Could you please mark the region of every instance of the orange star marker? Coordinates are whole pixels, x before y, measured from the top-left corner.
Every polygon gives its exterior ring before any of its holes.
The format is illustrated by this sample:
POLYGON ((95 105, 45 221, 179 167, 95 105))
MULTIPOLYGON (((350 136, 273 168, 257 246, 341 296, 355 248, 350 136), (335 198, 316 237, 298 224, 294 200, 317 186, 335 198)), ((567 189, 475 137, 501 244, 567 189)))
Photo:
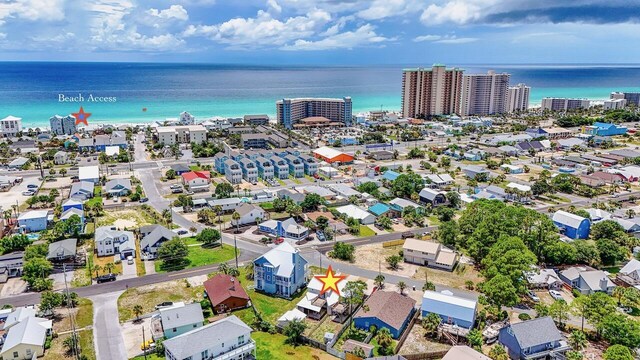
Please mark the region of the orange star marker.
POLYGON ((81 105, 79 112, 77 113, 72 113, 72 114, 76 119, 75 125, 76 124, 77 125, 83 123, 86 125, 84 126, 88 126, 87 118, 91 116, 91 113, 85 113, 82 106, 81 105))
POLYGON ((323 286, 321 290, 319 296, 330 290, 336 292, 336 294, 341 295, 338 287, 338 283, 347 278, 343 275, 335 275, 335 274, 331 266, 329 266, 325 275, 315 275, 314 277, 323 283, 323 286))

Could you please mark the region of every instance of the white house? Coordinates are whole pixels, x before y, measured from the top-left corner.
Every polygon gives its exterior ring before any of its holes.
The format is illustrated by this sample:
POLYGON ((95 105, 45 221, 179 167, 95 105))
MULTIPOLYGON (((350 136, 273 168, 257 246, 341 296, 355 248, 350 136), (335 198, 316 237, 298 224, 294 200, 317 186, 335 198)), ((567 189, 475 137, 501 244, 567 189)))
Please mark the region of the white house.
MULTIPOLYGON (((17 321, 12 323, 8 330, 0 351, 0 358, 5 359, 32 359, 36 357, 44 356, 44 346, 47 336, 51 333, 52 325, 52 321, 47 319, 36 317, 34 311, 27 316, 17 321)), ((5 323, 5 331, 7 327, 5 323)))
POLYGON ((125 259, 129 256, 135 257, 136 250, 135 243, 135 238, 133 233, 129 231, 121 231, 114 227, 104 226, 96 228, 95 232, 95 240, 98 256, 108 256, 118 254, 120 254, 121 259, 125 259))
POLYGON ((99 179, 99 167, 97 166, 82 166, 84 167, 79 167, 79 172, 78 179, 81 181, 88 181, 94 183, 98 183, 99 179))
POLYGON ((265 219, 265 211, 260 207, 248 203, 244 203, 234 210, 240 214, 240 219, 236 221, 232 220, 232 225, 242 225, 254 223, 258 220, 255 219, 265 219))
POLYGON ((59 151, 54 154, 54 164, 59 165, 63 165, 67 163, 68 159, 68 153, 64 151, 59 151))
POLYGON ((188 186, 191 191, 208 191, 211 180, 210 179, 210 171, 191 171, 181 174, 182 181, 185 186, 188 186))
POLYGON ((352 204, 336 208, 339 213, 344 214, 348 217, 354 218, 358 220, 361 224, 365 225, 374 224, 376 217, 364 209, 352 204))

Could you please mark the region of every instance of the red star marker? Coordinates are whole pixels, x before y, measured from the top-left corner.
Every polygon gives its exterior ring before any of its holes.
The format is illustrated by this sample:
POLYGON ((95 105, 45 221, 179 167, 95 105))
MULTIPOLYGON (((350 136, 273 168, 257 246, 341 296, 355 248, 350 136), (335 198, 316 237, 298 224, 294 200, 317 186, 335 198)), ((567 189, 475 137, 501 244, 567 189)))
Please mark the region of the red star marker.
POLYGON ((79 112, 77 113, 72 113, 72 114, 76 119, 76 120, 75 124, 78 125, 84 122, 85 126, 88 126, 87 118, 91 116, 91 113, 85 113, 83 108, 81 105, 79 112))
POLYGON ((324 284, 321 290, 319 295, 321 295, 328 291, 333 291, 340 296, 340 292, 338 287, 338 283, 347 277, 343 275, 335 275, 335 274, 331 266, 329 266, 325 275, 315 275, 314 277, 318 280, 324 284))

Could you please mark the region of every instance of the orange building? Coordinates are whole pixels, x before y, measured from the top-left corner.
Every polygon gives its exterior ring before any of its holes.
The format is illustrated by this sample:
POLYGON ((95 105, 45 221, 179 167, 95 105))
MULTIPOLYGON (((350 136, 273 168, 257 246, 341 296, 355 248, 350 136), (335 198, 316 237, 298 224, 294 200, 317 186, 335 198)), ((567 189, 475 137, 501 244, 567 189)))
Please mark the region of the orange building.
POLYGON ((350 163, 354 161, 354 157, 351 155, 342 152, 330 147, 324 146, 313 151, 313 156, 329 163, 337 163, 335 162, 344 163, 350 163))

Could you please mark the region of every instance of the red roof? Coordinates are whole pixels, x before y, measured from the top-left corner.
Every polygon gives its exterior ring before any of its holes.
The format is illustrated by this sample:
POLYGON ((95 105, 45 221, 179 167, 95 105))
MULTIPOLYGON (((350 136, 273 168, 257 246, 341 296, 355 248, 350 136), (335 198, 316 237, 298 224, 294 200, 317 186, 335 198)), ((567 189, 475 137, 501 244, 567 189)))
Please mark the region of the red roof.
POLYGON ((231 276, 223 274, 218 274, 203 283, 204 288, 211 303, 214 307, 232 297, 250 300, 250 299, 238 280, 231 276))
POLYGON ((186 173, 182 174, 184 181, 191 181, 198 178, 209 179, 210 179, 210 172, 208 171, 191 171, 186 173))

